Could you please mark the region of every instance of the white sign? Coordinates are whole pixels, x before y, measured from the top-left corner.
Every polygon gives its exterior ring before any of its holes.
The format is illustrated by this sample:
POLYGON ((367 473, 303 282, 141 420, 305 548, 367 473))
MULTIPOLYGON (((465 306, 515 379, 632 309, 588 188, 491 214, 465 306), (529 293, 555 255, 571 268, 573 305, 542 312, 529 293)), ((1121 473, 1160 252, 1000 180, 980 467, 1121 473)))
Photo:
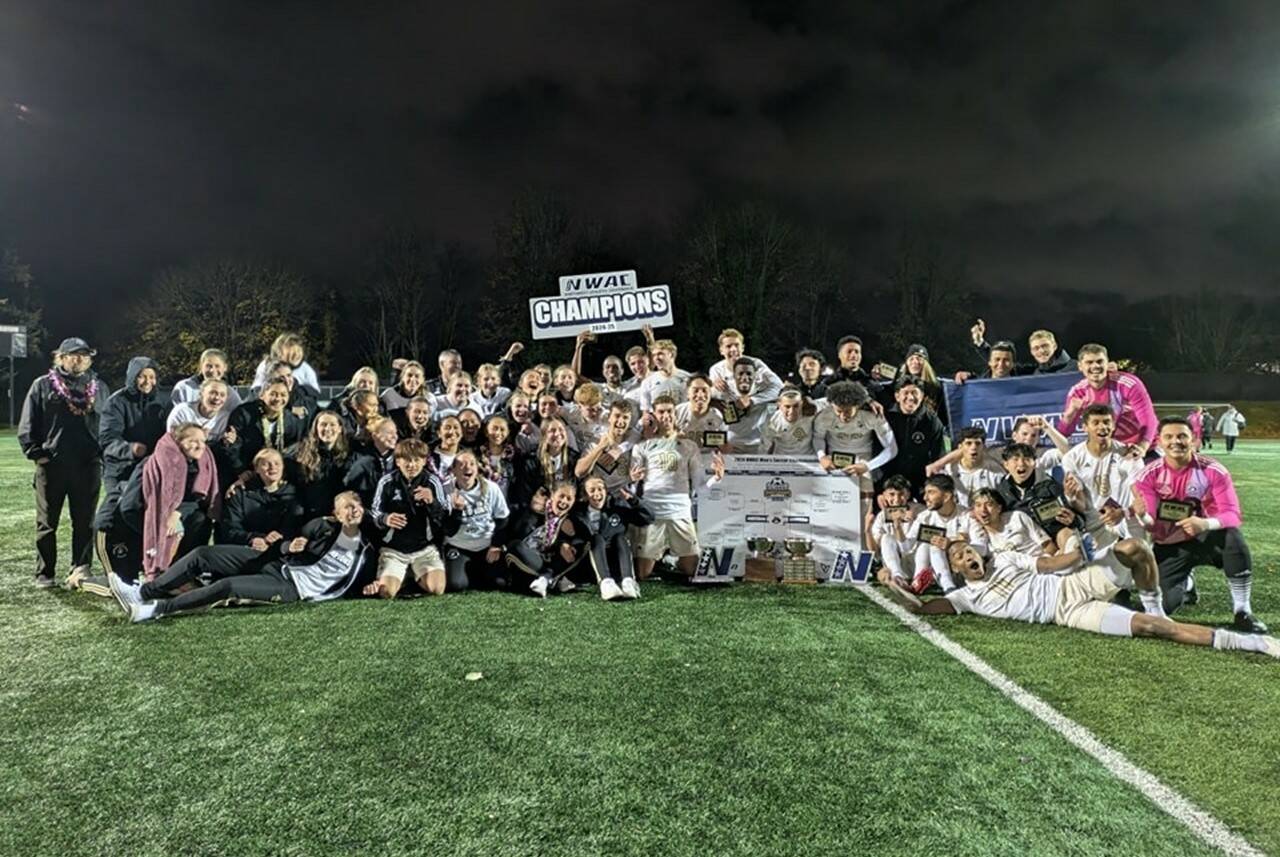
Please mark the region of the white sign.
POLYGON ((633 270, 563 276, 559 278, 560 295, 564 296, 588 293, 634 290, 638 288, 637 272, 633 270))
POLYGON ((818 580, 844 577, 840 582, 854 582, 856 571, 865 576, 871 556, 862 554, 861 533, 862 520, 859 481, 839 472, 827 473, 813 460, 779 456, 726 455, 724 479, 710 488, 699 489, 696 499, 697 532, 704 556, 697 582, 743 578, 748 551, 748 539, 773 539, 777 558, 786 559, 783 543, 786 539, 806 539, 813 544, 808 557, 816 562, 818 580))
POLYGON ((575 336, 583 331, 602 333, 637 330, 646 325, 656 327, 669 326, 673 324, 669 286, 660 285, 630 290, 531 298, 529 303, 533 340, 575 336))

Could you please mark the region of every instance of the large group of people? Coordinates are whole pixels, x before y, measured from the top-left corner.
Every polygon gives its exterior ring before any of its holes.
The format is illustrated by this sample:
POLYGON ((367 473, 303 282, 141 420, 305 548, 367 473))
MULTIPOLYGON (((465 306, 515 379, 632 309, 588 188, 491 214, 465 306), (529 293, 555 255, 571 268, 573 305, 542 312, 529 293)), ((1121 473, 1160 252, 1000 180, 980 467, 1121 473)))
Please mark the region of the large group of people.
MULTIPOLYGON (((82 338, 64 339, 24 402, 18 441, 35 466, 37 586, 55 586, 58 522, 64 502, 70 506, 72 550, 67 586, 116 598, 134 622, 222 604, 269 604, 351 597, 382 599, 489 588, 546 597, 589 585, 606 601, 631 601, 657 569, 677 579, 694 576, 701 553, 693 498, 724 477, 724 453, 800 457, 857 486, 848 505, 878 563, 877 580, 908 608, 934 614, 964 612, 1271 654, 1280 652, 1250 604, 1252 562, 1231 475, 1202 451, 1203 413, 1158 419, 1141 378, 1117 369, 1103 344, 1085 344, 1071 356, 1046 329, 1030 335, 1030 362, 1020 362, 1012 341, 989 343, 981 321, 972 329, 975 364, 953 380, 1079 371, 1055 422, 1032 414, 1018 419, 1008 443, 994 448, 981 428, 963 429, 947 450, 942 385, 924 345, 911 345, 900 360, 864 368, 862 340, 850 334, 836 342, 832 364, 820 349, 805 347, 782 373, 750 354, 741 332, 726 328, 715 343, 721 358, 702 373, 678 366, 678 344, 645 328, 643 345, 588 361, 596 339, 580 333, 568 363, 522 366, 520 342, 470 372, 454 348, 439 353, 436 376, 415 359, 396 360, 389 380, 362 366, 341 393, 326 400, 299 335, 281 334, 256 368, 244 396, 231 385, 228 357, 215 347, 202 352, 192 374, 160 394, 164 368, 144 356, 130 360, 123 389, 111 394, 92 368, 94 352, 82 338), (1231 627, 1213 629, 1174 622, 1167 617, 1196 598, 1195 569, 1222 568, 1231 594, 1231 627), (95 544, 103 575, 90 571, 95 544)), ((1244 419, 1236 414, 1217 426, 1225 438, 1237 436, 1244 419)))

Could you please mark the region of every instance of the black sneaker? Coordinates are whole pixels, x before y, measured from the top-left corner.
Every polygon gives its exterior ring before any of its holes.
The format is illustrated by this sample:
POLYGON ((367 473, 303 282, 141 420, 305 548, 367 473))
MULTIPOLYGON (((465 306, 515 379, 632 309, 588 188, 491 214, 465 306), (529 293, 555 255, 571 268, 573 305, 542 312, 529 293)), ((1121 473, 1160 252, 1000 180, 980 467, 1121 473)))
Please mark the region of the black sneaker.
POLYGON ((1243 611, 1235 613, 1231 628, 1241 632, 1251 634, 1263 635, 1267 634, 1268 630, 1267 626, 1250 613, 1243 611))
POLYGON ((1193 606, 1199 603, 1199 594, 1198 589, 1193 589, 1185 591, 1182 603, 1183 606, 1193 606))
POLYGON ((56 587, 56 581, 52 575, 37 574, 34 579, 34 585, 40 589, 50 589, 56 587))

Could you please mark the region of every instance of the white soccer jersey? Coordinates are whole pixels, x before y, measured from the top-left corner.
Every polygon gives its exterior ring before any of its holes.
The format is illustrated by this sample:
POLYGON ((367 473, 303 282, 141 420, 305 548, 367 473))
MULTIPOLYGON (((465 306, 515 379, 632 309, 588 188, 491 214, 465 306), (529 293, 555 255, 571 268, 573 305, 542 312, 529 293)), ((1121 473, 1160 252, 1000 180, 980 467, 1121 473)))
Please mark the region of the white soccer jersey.
POLYGON ((632 451, 632 463, 645 469, 642 504, 658 520, 692 520, 691 490, 701 473, 700 453, 697 445, 686 439, 671 437, 650 439, 637 444, 632 451))
POLYGON ((857 455, 864 459, 871 456, 873 449, 873 439, 878 432, 889 431, 887 422, 869 409, 858 409, 849 422, 841 422, 834 409, 824 409, 815 414, 813 428, 815 449, 818 454, 845 453, 857 455))
POLYGON ((732 421, 726 419, 725 423, 729 442, 734 453, 745 454, 757 454, 761 449, 764 429, 771 406, 767 402, 757 401, 744 411, 737 405, 733 406, 737 418, 732 421))
POLYGON ((480 390, 473 391, 469 401, 470 406, 480 412, 483 417, 488 417, 496 413, 500 413, 513 392, 509 388, 501 386, 496 388, 492 397, 487 399, 480 390))
POLYGON ((955 511, 948 517, 939 510, 926 509, 915 516, 908 534, 911 542, 920 542, 920 527, 934 527, 944 530, 948 539, 963 535, 967 536, 970 518, 966 510, 957 504, 955 511))
MULTIPOLYGON (((871 527, 871 533, 877 543, 881 543, 888 539, 898 540, 894 529, 893 522, 889 520, 886 510, 880 510, 874 518, 871 527)), ((903 534, 902 543, 906 544, 910 537, 910 533, 915 525, 915 520, 927 510, 921 503, 910 503, 909 508, 913 515, 913 521, 903 521, 900 526, 903 534)))
POLYGON ((657 398, 664 395, 672 397, 677 404, 685 402, 688 381, 692 374, 684 370, 676 369, 670 378, 657 370, 652 370, 639 386, 639 403, 641 410, 647 412, 653 409, 653 401, 657 398))
POLYGON ((976 519, 971 518, 969 525, 969 542, 976 545, 985 545, 991 554, 1011 552, 1037 557, 1044 554, 1044 543, 1050 539, 1043 529, 1029 515, 1017 510, 1006 512, 1003 524, 998 531, 992 532, 983 527, 976 519))
MULTIPOLYGON (((505 498, 497 484, 481 477, 470 490, 457 489, 464 499, 465 505, 461 513, 461 523, 458 531, 446 539, 448 544, 470 551, 479 551, 491 546, 497 520, 508 518, 509 508, 505 498)), ((444 498, 445 505, 452 510, 452 495, 444 498)))
MULTIPOLYGON (((783 388, 783 380, 759 358, 747 357, 754 363, 756 370, 754 385, 750 395, 754 400, 771 402, 777 399, 783 388)), ((738 395, 732 365, 726 360, 722 359, 710 367, 708 376, 714 386, 716 381, 722 381, 728 387, 728 393, 717 390, 714 394, 717 398, 726 399, 734 398, 738 395)))
POLYGON ((679 437, 690 440, 703 447, 703 432, 726 432, 723 416, 718 408, 710 407, 704 414, 698 415, 693 413, 691 404, 687 401, 677 405, 675 412, 675 426, 679 437))
POLYGON ((959 459, 947 465, 943 472, 952 478, 955 486, 955 497, 957 504, 967 508, 972 506, 972 494, 983 488, 995 489, 1007 474, 1003 467, 984 457, 979 460, 978 466, 970 470, 964 467, 959 459))
POLYGON ((762 450, 765 454, 792 456, 811 459, 815 454, 814 416, 801 416, 793 423, 787 422, 780 411, 774 410, 770 415, 764 428, 762 450))
POLYGON ((612 495, 629 484, 632 459, 633 440, 627 439, 602 453, 588 473, 586 478, 599 477, 605 482, 606 490, 612 495))
POLYGON ((945 595, 957 613, 972 613, 981 616, 1044 624, 1052 624, 1059 598, 1063 577, 1055 574, 1040 574, 1036 572, 1036 557, 1007 551, 988 560, 988 572, 986 578, 979 582, 967 581, 966 585, 945 595))
POLYGON ((1099 457, 1090 452, 1086 443, 1077 444, 1064 456, 1062 464, 1064 475, 1074 475, 1084 490, 1087 506, 1100 511, 1108 499, 1128 508, 1132 501, 1131 491, 1134 479, 1146 464, 1140 459, 1128 459, 1125 455, 1126 446, 1113 441, 1109 450, 1099 457))

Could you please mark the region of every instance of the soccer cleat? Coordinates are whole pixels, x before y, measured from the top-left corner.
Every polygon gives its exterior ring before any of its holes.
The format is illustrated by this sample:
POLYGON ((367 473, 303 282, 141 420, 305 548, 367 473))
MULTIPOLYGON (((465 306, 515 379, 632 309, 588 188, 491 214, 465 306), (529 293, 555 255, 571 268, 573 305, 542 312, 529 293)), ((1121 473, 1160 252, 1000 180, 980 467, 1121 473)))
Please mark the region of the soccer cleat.
POLYGON ((599 589, 599 593, 602 600, 607 601, 611 601, 623 597, 623 593, 617 582, 610 578, 605 578, 600 582, 599 589))
POLYGON ((1274 658, 1280 659, 1280 639, 1270 636, 1263 636, 1262 640, 1265 647, 1265 654, 1274 658))
POLYGON ((637 599, 641 598, 640 587, 634 578, 628 577, 623 579, 621 586, 621 591, 623 596, 628 599, 637 599))
POLYGON ((50 589, 57 585, 52 575, 37 574, 34 579, 34 585, 40 589, 50 589))
POLYGON ((143 603, 140 593, 140 585, 127 583, 116 574, 108 573, 108 584, 112 593, 124 611, 129 614, 134 606, 143 603))
POLYGON ((932 568, 923 568, 915 573, 911 584, 909 588, 914 594, 919 595, 924 593, 935 581, 935 576, 932 568))
POLYGON ((530 584, 529 589, 535 594, 542 598, 546 598, 549 584, 549 578, 543 576, 538 577, 530 584))
POLYGON ((561 577, 556 584, 556 590, 560 593, 568 593, 573 591, 577 588, 575 584, 566 577, 561 577))
POLYGON ((1268 630, 1267 626, 1250 613, 1245 611, 1240 611, 1235 614, 1231 627, 1234 630, 1245 633, 1252 634, 1263 635, 1267 634, 1268 630))

